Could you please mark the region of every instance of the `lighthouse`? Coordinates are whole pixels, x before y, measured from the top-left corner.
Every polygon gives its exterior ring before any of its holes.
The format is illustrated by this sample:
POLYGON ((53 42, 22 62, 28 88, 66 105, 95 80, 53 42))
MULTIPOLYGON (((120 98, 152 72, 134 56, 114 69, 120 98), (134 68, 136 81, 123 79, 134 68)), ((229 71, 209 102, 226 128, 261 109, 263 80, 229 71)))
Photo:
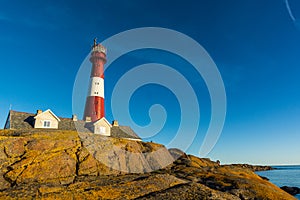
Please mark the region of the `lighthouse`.
POLYGON ((89 119, 93 122, 94 122, 104 117, 105 117, 104 98, 104 65, 106 62, 106 51, 105 47, 100 44, 97 44, 96 38, 95 37, 91 53, 90 61, 92 64, 88 94, 86 100, 85 108, 84 113, 84 120, 89 119))

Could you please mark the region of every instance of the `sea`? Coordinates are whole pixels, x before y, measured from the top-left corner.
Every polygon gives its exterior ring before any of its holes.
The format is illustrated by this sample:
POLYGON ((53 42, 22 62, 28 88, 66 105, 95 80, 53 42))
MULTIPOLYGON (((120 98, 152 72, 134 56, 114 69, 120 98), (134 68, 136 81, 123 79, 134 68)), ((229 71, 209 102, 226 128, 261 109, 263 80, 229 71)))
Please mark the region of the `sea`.
MULTIPOLYGON (((276 169, 275 170, 263 171, 255 172, 259 175, 262 176, 267 177, 270 181, 271 182, 280 187, 283 186, 295 187, 299 187, 300 189, 300 165, 290 165, 288 166, 271 166, 276 169)), ((300 194, 299 194, 295 196, 295 197, 300 200, 300 194)))

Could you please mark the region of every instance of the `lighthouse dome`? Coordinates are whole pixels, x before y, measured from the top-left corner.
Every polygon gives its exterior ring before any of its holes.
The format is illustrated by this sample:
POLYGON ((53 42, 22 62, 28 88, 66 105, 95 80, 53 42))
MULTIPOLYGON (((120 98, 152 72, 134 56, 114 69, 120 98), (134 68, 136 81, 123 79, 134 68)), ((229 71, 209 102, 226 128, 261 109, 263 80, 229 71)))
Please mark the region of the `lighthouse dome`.
POLYGON ((99 44, 95 45, 94 45, 92 49, 93 52, 101 52, 105 54, 106 54, 106 49, 103 45, 99 44))

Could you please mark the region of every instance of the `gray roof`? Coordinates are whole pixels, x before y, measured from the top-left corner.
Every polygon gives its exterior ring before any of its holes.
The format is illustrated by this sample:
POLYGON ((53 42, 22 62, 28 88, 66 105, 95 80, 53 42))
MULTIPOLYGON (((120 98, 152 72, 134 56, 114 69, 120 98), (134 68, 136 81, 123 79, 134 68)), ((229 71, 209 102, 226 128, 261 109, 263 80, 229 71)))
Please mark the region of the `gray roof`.
POLYGON ((10 110, 9 114, 10 126, 11 129, 24 129, 22 130, 32 129, 34 125, 34 117, 35 115, 30 113, 20 112, 10 110))
MULTIPOLYGON (((9 113, 8 117, 10 124, 10 129, 23 130, 33 130, 34 128, 34 118, 36 114, 10 110, 9 113)), ((71 118, 63 118, 59 117, 60 121, 58 125, 58 130, 71 130, 81 132, 93 132, 93 122, 86 122, 82 120, 73 121, 71 118)), ((111 129, 111 135, 112 137, 121 138, 125 138, 140 139, 140 137, 128 126, 113 126, 111 129)), ((6 124, 9 121, 7 120, 6 124)))
POLYGON ((112 137, 123 138, 142 139, 128 126, 113 126, 111 129, 111 135, 112 137))
POLYGON ((73 121, 71 118, 61 118, 59 117, 61 121, 59 122, 58 129, 61 130, 71 130, 81 132, 93 132, 93 128, 92 130, 93 124, 90 122, 86 122, 82 120, 73 121))

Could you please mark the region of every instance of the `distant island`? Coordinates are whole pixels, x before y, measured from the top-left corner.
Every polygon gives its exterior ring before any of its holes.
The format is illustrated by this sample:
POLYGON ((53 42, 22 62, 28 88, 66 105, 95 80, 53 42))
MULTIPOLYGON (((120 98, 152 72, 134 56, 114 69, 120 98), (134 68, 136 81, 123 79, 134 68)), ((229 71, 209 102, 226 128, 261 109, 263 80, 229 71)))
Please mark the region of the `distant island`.
POLYGON ((163 145, 151 142, 146 142, 106 136, 89 133, 79 133, 75 131, 61 130, 0 130, 0 157, 1 161, 0 178, 0 199, 30 199, 34 198, 63 199, 71 198, 78 199, 212 199, 271 199, 296 199, 261 176, 255 175, 254 170, 269 170, 271 167, 245 165, 247 164, 222 165, 207 158, 199 158, 195 156, 186 154, 178 149, 166 149, 163 145), (111 160, 110 166, 106 165, 98 158, 111 160), (164 161, 174 159, 169 165, 164 166, 164 161), (111 153, 107 156, 104 152, 109 149, 111 153), (153 154, 158 149, 162 149, 159 154, 153 154), (91 145, 95 146, 93 153, 90 149, 91 145), (144 170, 140 173, 133 173, 138 170, 144 170), (82 138, 89 138, 83 142, 82 138), (132 157, 132 153, 136 156, 132 157))
POLYGON ((274 170, 274 168, 270 166, 253 165, 245 164, 233 164, 230 166, 235 166, 243 168, 249 169, 253 171, 261 171, 274 170))

